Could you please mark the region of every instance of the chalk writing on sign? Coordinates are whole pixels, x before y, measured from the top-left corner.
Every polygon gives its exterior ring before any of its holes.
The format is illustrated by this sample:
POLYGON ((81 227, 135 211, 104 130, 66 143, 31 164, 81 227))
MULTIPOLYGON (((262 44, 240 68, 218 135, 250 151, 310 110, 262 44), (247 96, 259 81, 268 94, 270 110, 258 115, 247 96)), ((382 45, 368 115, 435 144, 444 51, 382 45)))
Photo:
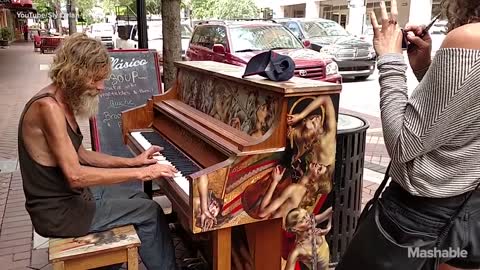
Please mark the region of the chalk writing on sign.
POLYGON ((137 59, 133 58, 129 61, 128 62, 122 59, 115 57, 112 56, 111 59, 112 65, 112 69, 115 70, 120 70, 122 69, 135 67, 147 65, 147 60, 145 59, 135 60, 137 59))

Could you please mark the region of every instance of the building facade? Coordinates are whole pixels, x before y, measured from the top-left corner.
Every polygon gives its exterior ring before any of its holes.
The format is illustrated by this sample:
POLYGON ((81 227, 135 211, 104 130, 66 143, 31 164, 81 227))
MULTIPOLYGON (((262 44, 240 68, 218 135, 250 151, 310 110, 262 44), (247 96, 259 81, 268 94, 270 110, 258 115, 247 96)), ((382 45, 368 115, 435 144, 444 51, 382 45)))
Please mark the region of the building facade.
POLYGON ((14 39, 23 39, 23 35, 22 31, 24 23, 27 23, 27 18, 22 16, 30 12, 37 12, 32 6, 32 0, 0 0, 0 28, 8 28, 13 31, 14 35, 14 39))
MULTIPOLYGON (((262 8, 271 8, 273 11, 273 18, 280 18, 300 17, 311 18, 323 18, 332 20, 338 22, 350 32, 354 34, 362 34, 368 25, 370 25, 370 20, 368 15, 371 10, 374 10, 378 18, 380 18, 380 0, 257 0, 258 6, 262 8)), ((397 0, 399 12, 398 22, 402 27, 408 22, 420 24, 427 24, 440 10, 440 0, 397 0)), ((386 1, 388 10, 390 6, 390 1, 386 1)))

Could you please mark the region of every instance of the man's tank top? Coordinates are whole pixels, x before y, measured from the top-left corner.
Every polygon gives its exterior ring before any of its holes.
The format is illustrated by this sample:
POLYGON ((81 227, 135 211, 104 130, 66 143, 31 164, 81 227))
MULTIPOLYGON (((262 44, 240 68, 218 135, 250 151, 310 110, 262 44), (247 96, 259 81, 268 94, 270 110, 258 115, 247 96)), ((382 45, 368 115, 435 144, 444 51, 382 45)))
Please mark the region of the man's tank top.
MULTIPOLYGON (((95 210, 95 202, 89 188, 72 188, 59 166, 54 167, 41 165, 32 158, 26 149, 22 134, 22 125, 24 116, 33 102, 39 99, 47 97, 55 98, 52 94, 46 93, 32 98, 27 104, 21 116, 18 129, 18 141, 19 161, 23 183, 24 192, 26 197, 26 209, 30 216, 36 232, 45 237, 76 237, 88 234, 95 210)), ((67 132, 77 152, 81 145, 83 137, 80 131, 74 132, 67 121, 67 132)))

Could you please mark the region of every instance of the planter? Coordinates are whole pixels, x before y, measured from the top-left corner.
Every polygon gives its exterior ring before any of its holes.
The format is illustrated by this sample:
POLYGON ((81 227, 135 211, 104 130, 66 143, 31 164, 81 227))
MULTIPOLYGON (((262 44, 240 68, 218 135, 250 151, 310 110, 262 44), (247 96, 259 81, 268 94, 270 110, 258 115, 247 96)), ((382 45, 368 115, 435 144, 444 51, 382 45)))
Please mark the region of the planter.
POLYGON ((0 47, 7 47, 9 44, 8 40, 0 40, 0 47))

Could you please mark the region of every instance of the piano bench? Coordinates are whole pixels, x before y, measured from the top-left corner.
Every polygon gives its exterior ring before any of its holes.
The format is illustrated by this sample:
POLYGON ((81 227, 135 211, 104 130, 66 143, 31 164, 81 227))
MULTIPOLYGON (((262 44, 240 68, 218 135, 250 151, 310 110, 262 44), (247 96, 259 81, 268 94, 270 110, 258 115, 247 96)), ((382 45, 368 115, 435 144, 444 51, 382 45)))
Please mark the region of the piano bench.
POLYGON ((72 238, 51 238, 49 244, 49 260, 53 265, 53 270, 72 270, 89 269, 118 264, 127 263, 129 270, 138 270, 138 248, 141 243, 132 224, 127 226, 115 228, 104 232, 94 233, 82 237, 72 238))

